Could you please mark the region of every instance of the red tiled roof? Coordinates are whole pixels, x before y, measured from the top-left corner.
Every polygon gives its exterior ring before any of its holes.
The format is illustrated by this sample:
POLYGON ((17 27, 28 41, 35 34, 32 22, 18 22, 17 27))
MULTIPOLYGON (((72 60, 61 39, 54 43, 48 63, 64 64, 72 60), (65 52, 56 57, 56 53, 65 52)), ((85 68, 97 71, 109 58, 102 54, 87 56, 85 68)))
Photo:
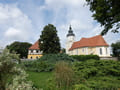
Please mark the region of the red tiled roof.
POLYGON ((29 49, 40 49, 39 46, 39 40, 35 42, 29 49))
POLYGON ((102 46, 109 46, 101 35, 99 35, 89 38, 83 38, 79 41, 73 43, 71 48, 68 50, 72 50, 76 48, 85 47, 89 47, 102 46))

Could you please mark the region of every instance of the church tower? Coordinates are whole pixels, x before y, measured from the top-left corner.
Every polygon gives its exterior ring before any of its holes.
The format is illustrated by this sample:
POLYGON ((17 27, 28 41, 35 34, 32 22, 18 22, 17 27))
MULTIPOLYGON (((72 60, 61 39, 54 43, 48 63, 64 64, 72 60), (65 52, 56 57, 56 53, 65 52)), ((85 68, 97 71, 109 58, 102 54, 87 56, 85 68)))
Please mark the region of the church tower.
POLYGON ((66 48, 66 54, 69 54, 69 49, 70 49, 72 45, 75 40, 75 35, 72 30, 71 25, 70 25, 68 33, 66 37, 67 37, 66 48))

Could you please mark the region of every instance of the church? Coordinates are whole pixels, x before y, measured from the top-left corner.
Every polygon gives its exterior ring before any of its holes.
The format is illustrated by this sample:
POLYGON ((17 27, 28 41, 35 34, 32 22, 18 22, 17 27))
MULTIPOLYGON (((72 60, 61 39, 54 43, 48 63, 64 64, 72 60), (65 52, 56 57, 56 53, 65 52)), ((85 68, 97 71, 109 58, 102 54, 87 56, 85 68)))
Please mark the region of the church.
MULTIPOLYGON (((81 38, 80 41, 75 41, 75 34, 74 34, 72 29, 70 25, 68 33, 66 36, 67 40, 66 45, 66 54, 73 55, 91 55, 89 54, 97 55, 101 57, 110 57, 110 53, 109 46, 101 35, 94 36, 89 38, 81 38)), ((39 40, 35 42, 28 50, 28 59, 37 59, 41 57, 42 55, 42 51, 40 51, 39 42, 39 40)))
POLYGON ((80 41, 75 41, 75 34, 74 34, 72 29, 70 25, 68 33, 66 37, 67 38, 66 47, 66 54, 73 55, 91 55, 89 54, 97 55, 101 57, 110 57, 110 53, 109 46, 102 36, 100 35, 95 36, 88 38, 81 38, 80 41))

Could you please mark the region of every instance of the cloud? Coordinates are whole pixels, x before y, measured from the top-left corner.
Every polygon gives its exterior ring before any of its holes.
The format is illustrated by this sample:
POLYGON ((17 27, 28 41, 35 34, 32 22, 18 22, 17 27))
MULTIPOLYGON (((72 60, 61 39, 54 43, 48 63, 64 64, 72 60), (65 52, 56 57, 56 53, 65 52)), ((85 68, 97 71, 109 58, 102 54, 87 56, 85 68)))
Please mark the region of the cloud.
MULTIPOLYGON (((12 3, 0 4, 0 38, 2 38, 0 42, 0 45, 6 45, 16 40, 21 41, 35 42, 39 37, 40 34, 43 29, 43 27, 49 23, 55 25, 58 31, 58 35, 59 35, 61 41, 62 47, 65 47, 66 41, 66 34, 68 33, 69 25, 72 25, 72 28, 76 36, 76 40, 80 40, 83 37, 91 37, 100 34, 100 33, 103 29, 98 22, 96 22, 92 17, 91 18, 92 14, 89 9, 89 6, 86 5, 86 1, 84 0, 44 0, 44 2, 40 2, 43 0, 36 0, 36 2, 33 1, 35 0, 23 0, 19 1, 13 2, 12 3)), ((105 36, 104 35, 105 40, 110 44, 120 39, 120 34, 114 34, 110 32, 105 36)))
MULTIPOLYGON (((92 15, 91 11, 89 10, 89 6, 86 5, 86 1, 84 0, 45 0, 45 2, 44 9, 51 10, 52 10, 52 11, 54 15, 52 23, 56 25, 58 29, 58 33, 63 47, 65 47, 66 37, 67 31, 68 33, 69 26, 71 23, 74 32, 76 36, 76 40, 80 40, 83 37, 90 37, 100 34, 103 29, 103 27, 101 27, 99 23, 98 23, 91 17, 92 15)), ((107 43, 111 44, 113 42, 117 42, 115 41, 120 40, 120 34, 118 33, 119 34, 114 34, 110 32, 108 34, 104 36, 104 37, 107 42, 107 43)))
POLYGON ((32 24, 31 21, 28 16, 23 13, 17 6, 16 4, 9 4, 11 5, 5 4, 0 4, 0 22, 1 36, 0 34, 1 42, 0 40, 1 45, 5 46, 5 45, 9 44, 14 41, 31 41, 32 39, 32 37, 30 36, 34 35, 33 32, 32 24))

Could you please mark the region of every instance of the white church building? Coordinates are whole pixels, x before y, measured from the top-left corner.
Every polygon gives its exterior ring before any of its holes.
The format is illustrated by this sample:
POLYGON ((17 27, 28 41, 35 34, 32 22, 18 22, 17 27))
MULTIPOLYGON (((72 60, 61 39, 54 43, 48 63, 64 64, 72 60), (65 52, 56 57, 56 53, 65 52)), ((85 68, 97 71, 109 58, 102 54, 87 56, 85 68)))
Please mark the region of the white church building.
POLYGON ((101 57, 110 57, 110 53, 109 46, 102 36, 100 35, 95 36, 88 38, 81 38, 80 41, 75 41, 75 34, 74 34, 72 29, 70 25, 68 33, 66 37, 67 38, 66 47, 66 54, 73 55, 88 55, 90 54, 97 55, 101 57))

